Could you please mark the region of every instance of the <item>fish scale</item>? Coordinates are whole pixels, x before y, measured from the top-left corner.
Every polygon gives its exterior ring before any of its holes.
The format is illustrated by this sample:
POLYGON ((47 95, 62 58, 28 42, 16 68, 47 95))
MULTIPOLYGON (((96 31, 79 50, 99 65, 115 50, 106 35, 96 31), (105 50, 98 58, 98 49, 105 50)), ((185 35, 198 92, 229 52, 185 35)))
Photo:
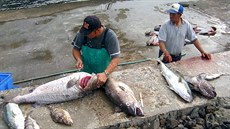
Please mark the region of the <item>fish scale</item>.
POLYGON ((84 96, 89 92, 96 88, 95 83, 97 81, 97 77, 95 77, 96 75, 91 74, 84 72, 77 72, 65 77, 55 80, 49 82, 39 86, 32 92, 28 94, 20 95, 17 96, 12 99, 12 102, 20 104, 21 103, 35 103, 39 105, 49 104, 54 103, 63 102, 80 98, 84 96), (78 83, 68 83, 71 81, 75 80, 79 82, 82 78, 86 77, 87 76, 91 76, 91 78, 88 82, 90 83, 88 84, 87 82, 87 87, 84 89, 81 88, 78 83), (66 87, 70 84, 72 84, 74 85, 69 87, 71 88, 66 87))

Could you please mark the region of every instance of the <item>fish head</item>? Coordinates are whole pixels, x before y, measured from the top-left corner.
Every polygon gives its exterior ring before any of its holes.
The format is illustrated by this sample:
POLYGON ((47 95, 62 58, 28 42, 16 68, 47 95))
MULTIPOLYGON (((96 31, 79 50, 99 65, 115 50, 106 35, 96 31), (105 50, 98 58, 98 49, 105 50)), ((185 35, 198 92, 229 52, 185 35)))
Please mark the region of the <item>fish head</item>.
POLYGON ((209 83, 205 80, 202 80, 200 83, 199 88, 199 92, 204 96, 210 99, 214 98, 214 96, 215 98, 217 94, 214 87, 209 83))
POLYGON ((183 83, 179 83, 178 86, 179 89, 177 91, 178 93, 185 101, 190 102, 193 100, 192 92, 191 91, 187 83, 183 81, 183 83))
POLYGON ((183 99, 188 102, 192 102, 193 98, 193 96, 191 95, 187 95, 189 94, 185 95, 184 94, 183 99))
POLYGON ((141 106, 137 103, 134 103, 130 104, 125 104, 127 105, 123 107, 123 110, 128 114, 134 116, 144 116, 143 110, 142 110, 141 106))

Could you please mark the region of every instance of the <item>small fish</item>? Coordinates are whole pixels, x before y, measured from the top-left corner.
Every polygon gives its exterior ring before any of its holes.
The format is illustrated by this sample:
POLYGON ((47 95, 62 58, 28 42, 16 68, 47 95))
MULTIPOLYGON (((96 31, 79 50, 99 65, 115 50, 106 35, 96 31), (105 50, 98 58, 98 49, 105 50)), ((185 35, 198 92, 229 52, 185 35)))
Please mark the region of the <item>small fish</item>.
POLYGON ((4 105, 4 118, 6 123, 10 129, 24 129, 25 127, 24 121, 25 119, 20 108, 19 108, 18 104, 12 103, 6 103, 8 104, 4 105))
POLYGON ((52 118, 54 122, 64 124, 70 126, 74 125, 73 124, 73 121, 69 113, 65 110, 60 108, 57 108, 50 106, 47 107, 49 108, 51 112, 50 115, 51 113, 51 118, 52 118))
POLYGON ((185 101, 190 102, 193 100, 192 92, 191 91, 188 84, 181 75, 177 75, 170 70, 170 69, 166 67, 164 63, 158 59, 156 60, 160 63, 161 69, 161 73, 164 77, 166 80, 168 84, 170 89, 172 90, 185 100, 185 101))
POLYGON ((25 129, 40 129, 39 125, 37 123, 35 119, 34 121, 34 119, 30 117, 31 112, 29 113, 28 113, 25 119, 25 129))
POLYGON ((191 89, 200 93, 204 96, 210 99, 215 98, 217 94, 215 91, 215 89, 210 83, 209 84, 207 80, 214 79, 220 77, 222 74, 209 75, 202 73, 196 76, 185 76, 185 80, 191 85, 189 85, 191 89))
POLYGON ((124 84, 123 82, 117 81, 110 77, 106 82, 105 85, 105 90, 106 94, 112 101, 113 102, 118 106, 126 113, 129 115, 136 116, 144 116, 143 110, 142 109, 140 105, 136 99, 133 92, 128 85, 124 84))
POLYGON ((230 75, 225 73, 224 73, 210 74, 202 73, 198 76, 200 76, 204 79, 207 80, 211 80, 216 79, 220 77, 226 75, 230 75))
POLYGON ((86 95, 91 91, 97 87, 93 85, 96 84, 97 79, 95 76, 97 75, 92 75, 88 73, 84 72, 77 72, 65 77, 55 80, 49 82, 39 86, 38 87, 34 89, 34 91, 28 94, 23 95, 19 95, 8 101, 13 102, 18 104, 25 103, 34 103, 38 105, 42 105, 54 103, 70 101, 71 100, 77 99, 86 95), (83 78, 87 76, 92 76, 90 80, 88 81, 87 86, 85 89, 82 89, 78 82, 83 78))

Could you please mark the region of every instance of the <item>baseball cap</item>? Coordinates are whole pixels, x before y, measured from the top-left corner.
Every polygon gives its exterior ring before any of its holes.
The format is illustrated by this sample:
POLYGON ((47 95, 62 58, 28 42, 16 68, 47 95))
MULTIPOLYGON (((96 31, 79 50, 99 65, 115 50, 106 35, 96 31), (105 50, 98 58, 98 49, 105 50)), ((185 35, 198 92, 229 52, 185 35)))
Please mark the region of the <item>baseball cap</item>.
POLYGON ((183 10, 184 10, 182 5, 177 3, 173 3, 175 4, 172 4, 170 9, 166 11, 169 13, 178 13, 183 14, 183 10))
POLYGON ((101 22, 97 16, 93 15, 91 16, 87 16, 84 20, 83 24, 80 30, 80 33, 83 33, 84 35, 88 35, 93 31, 98 28, 101 27, 101 22))

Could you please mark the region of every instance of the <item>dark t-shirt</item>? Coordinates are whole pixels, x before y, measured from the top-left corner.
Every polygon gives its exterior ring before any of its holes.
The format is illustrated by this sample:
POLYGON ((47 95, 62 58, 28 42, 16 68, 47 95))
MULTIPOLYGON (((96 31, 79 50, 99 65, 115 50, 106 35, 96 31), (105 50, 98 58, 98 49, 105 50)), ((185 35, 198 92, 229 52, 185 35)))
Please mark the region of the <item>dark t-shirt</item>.
MULTIPOLYGON (((115 57, 119 57, 120 55, 120 47, 119 42, 116 35, 114 31, 110 29, 108 29, 105 39, 105 41, 104 48, 108 51, 109 55, 113 58, 115 57)), ((105 32, 105 30, 99 37, 93 38, 91 39, 87 37, 87 46, 91 47, 92 48, 98 49, 103 48, 102 42, 105 32)), ((76 36, 72 42, 72 46, 73 45, 75 49, 81 50, 83 43, 84 45, 85 39, 84 35, 78 32, 76 35, 76 36)))

